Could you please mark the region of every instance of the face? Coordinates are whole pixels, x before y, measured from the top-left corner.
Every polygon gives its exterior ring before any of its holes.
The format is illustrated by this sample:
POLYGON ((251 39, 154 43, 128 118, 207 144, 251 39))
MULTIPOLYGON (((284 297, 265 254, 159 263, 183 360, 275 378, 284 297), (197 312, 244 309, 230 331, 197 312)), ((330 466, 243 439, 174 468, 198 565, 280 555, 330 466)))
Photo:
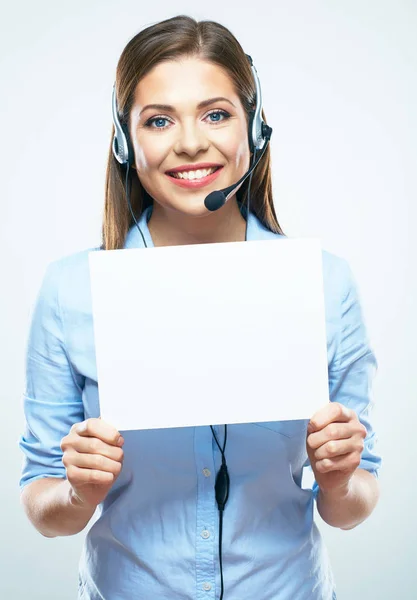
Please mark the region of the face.
POLYGON ((212 191, 224 188, 238 181, 250 166, 247 117, 229 76, 221 67, 197 58, 184 58, 176 61, 168 61, 158 64, 138 83, 130 116, 130 131, 135 157, 135 167, 142 185, 154 200, 162 207, 192 216, 205 216, 211 213, 204 207, 204 199, 212 191), (204 162, 212 166, 208 174, 204 162), (179 168, 180 172, 173 176, 171 171, 179 168), (164 105, 164 107, 148 107, 155 104, 164 105), (204 165, 195 173, 200 162, 204 165))

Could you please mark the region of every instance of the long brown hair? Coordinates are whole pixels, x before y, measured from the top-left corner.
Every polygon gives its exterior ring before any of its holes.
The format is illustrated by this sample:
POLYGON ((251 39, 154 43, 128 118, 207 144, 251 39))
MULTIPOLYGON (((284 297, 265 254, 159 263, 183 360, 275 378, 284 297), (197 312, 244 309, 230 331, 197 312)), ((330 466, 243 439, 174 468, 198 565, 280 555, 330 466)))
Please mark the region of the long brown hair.
MULTIPOLYGON (((248 117, 249 111, 253 109, 256 91, 250 64, 240 44, 231 32, 225 26, 213 21, 197 21, 190 16, 180 15, 157 23, 142 30, 129 41, 121 55, 116 70, 116 91, 120 121, 128 124, 136 85, 148 72, 160 62, 185 56, 194 56, 221 66, 229 75, 248 117)), ((125 191, 125 167, 119 164, 112 152, 113 127, 107 165, 105 189, 105 201, 102 231, 102 248, 107 250, 124 248, 127 233, 133 222, 127 202, 125 191)), ((269 145, 252 175, 250 194, 250 209, 268 229, 277 233, 283 233, 277 219, 273 205, 270 150, 269 145)), ((146 207, 152 204, 152 199, 141 184, 136 173, 133 169, 131 185, 131 206, 137 220, 146 207)), ((249 177, 236 193, 237 200, 243 203, 246 201, 249 177)), ((264 111, 261 118, 266 122, 264 111)))

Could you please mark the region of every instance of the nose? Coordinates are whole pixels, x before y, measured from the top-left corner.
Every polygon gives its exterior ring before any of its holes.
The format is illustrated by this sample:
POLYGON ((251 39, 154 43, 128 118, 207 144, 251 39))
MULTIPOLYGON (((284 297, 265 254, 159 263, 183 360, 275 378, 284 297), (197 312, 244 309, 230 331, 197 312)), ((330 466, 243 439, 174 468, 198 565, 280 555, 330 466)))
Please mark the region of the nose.
POLYGON ((196 121, 190 119, 189 121, 184 122, 183 126, 179 128, 178 137, 174 146, 174 151, 178 154, 187 154, 190 156, 196 156, 200 151, 205 150, 209 147, 209 141, 204 131, 194 122, 196 121))

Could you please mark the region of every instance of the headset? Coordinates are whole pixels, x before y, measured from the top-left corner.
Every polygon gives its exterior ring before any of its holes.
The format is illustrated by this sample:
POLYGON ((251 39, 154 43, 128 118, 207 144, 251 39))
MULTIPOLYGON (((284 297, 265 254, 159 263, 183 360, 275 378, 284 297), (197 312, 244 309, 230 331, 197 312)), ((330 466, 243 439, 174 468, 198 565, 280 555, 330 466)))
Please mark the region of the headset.
MULTIPOLYGON (((256 89, 255 108, 249 111, 248 133, 249 149, 253 153, 252 164, 248 170, 238 182, 226 188, 209 193, 206 197, 204 202, 207 209, 212 212, 222 207, 230 198, 233 194, 235 189, 250 175, 247 197, 247 211, 245 240, 247 240, 247 229, 250 207, 250 188, 253 172, 266 150, 272 134, 272 128, 262 120, 262 96, 259 78, 251 56, 246 54, 252 71, 256 89), (256 152, 262 151, 257 159, 256 152)), ((128 129, 127 123, 119 119, 115 87, 114 83, 112 95, 112 112, 115 131, 112 146, 113 155, 120 164, 126 168, 125 190, 127 202, 134 222, 142 238, 145 249, 147 245, 132 209, 130 201, 129 171, 134 162, 134 153, 128 129)), ((219 558, 221 582, 221 590, 219 600, 223 600, 224 588, 222 562, 222 537, 223 513, 229 494, 230 480, 225 457, 225 450, 227 438, 227 426, 225 423, 223 446, 221 447, 216 434, 211 425, 212 434, 221 454, 221 466, 216 476, 215 487, 215 496, 219 512, 219 558)))

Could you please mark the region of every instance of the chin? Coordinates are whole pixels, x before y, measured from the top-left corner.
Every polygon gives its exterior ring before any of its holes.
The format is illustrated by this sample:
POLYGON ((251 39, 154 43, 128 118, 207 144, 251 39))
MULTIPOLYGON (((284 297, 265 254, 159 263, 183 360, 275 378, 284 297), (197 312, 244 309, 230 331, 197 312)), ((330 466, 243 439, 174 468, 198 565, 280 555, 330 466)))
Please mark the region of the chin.
POLYGON ((194 217, 205 217, 212 213, 207 210, 204 203, 205 199, 209 192, 191 195, 188 198, 184 196, 185 197, 174 204, 170 206, 175 210, 185 215, 188 215, 194 217))

